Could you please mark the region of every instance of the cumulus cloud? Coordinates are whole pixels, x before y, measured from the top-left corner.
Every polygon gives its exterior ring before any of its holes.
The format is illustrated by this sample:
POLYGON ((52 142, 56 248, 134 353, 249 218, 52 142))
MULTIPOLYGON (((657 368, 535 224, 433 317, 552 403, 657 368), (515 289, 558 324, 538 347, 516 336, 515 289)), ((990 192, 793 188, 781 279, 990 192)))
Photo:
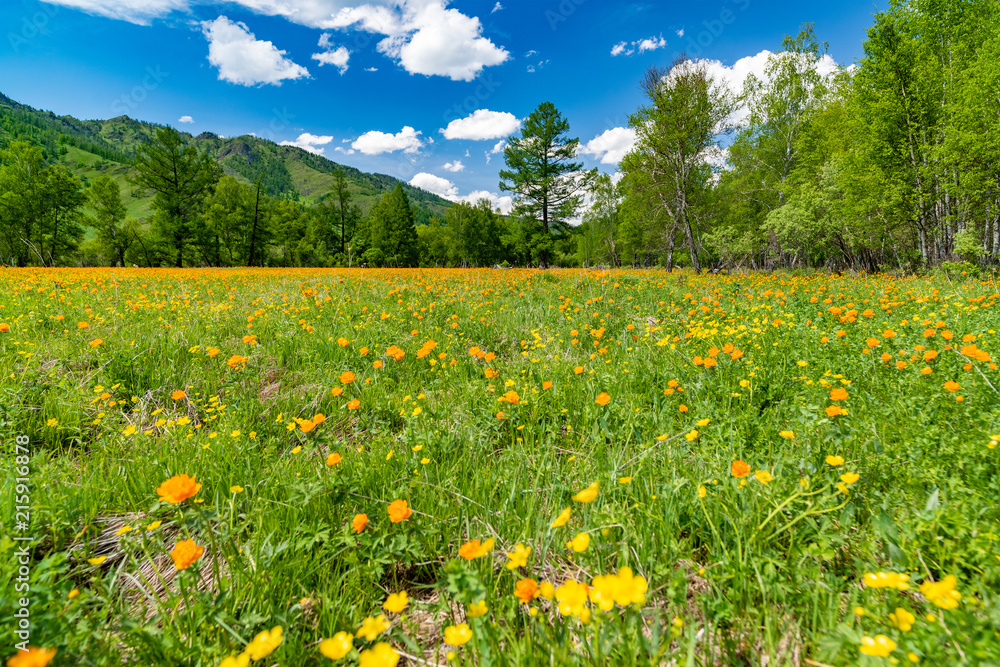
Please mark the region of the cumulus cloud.
POLYGON ((325 149, 322 147, 334 140, 332 136, 320 136, 309 133, 302 133, 293 141, 282 141, 279 145, 286 146, 296 146, 308 152, 319 155, 323 155, 325 149))
POLYGON ((496 3, 491 11, 491 13, 495 13, 500 10, 505 9, 504 8, 500 2, 496 2, 496 3))
POLYGON ((194 123, 194 120, 192 116, 188 115, 184 115, 178 119, 179 124, 180 123, 194 123))
POLYGON ((350 145, 365 155, 373 155, 390 152, 401 151, 405 153, 415 153, 423 146, 423 142, 419 139, 420 132, 409 126, 404 126, 400 132, 394 134, 377 131, 370 131, 363 134, 350 145))
POLYGON ((456 160, 453 162, 449 162, 444 164, 442 168, 453 173, 458 172, 464 170, 465 166, 460 160, 456 160))
POLYGON ((386 36, 377 45, 378 50, 396 61, 409 73, 433 76, 445 76, 453 80, 470 81, 485 68, 503 63, 510 57, 507 51, 482 35, 482 26, 479 19, 446 7, 446 0, 402 0, 399 9, 369 4, 342 9, 326 24, 330 27, 353 28, 386 36))
MULTIPOLYGON (((763 80, 767 78, 765 73, 768 60, 774 54, 768 50, 763 50, 756 54, 739 59, 730 66, 725 65, 719 60, 706 60, 700 61, 717 82, 724 84, 733 94, 737 95, 741 94, 745 82, 748 76, 752 74, 757 78, 763 80)), ((839 68, 835 60, 828 54, 824 54, 817 64, 817 70, 820 75, 826 77, 836 73, 839 68)), ((750 113, 744 108, 740 108, 730 120, 735 124, 742 124, 750 113)))
POLYGON ((451 121, 446 128, 440 130, 446 139, 485 140, 508 136, 519 129, 521 124, 520 120, 512 114, 507 112, 497 112, 481 108, 464 118, 451 121))
POLYGON ((459 195, 457 186, 450 180, 425 172, 420 172, 409 181, 409 185, 420 188, 456 203, 465 202, 471 204, 475 204, 484 199, 490 202, 491 207, 498 209, 504 214, 508 214, 513 206, 513 199, 509 196, 501 196, 495 193, 484 190, 476 190, 464 195, 459 195))
POLYGON ((202 23, 203 32, 209 43, 209 62, 219 70, 218 79, 245 86, 269 84, 278 85, 285 79, 295 79, 309 76, 308 70, 285 57, 285 51, 277 49, 270 41, 257 40, 244 23, 230 21, 226 16, 220 16, 214 21, 202 23))
POLYGON ((442 197, 451 199, 458 196, 458 189, 452 181, 426 172, 419 172, 409 181, 409 185, 423 189, 442 197))
POLYGON ((624 127, 617 127, 605 131, 590 141, 580 146, 580 153, 590 155, 599 160, 603 164, 618 164, 632 148, 636 140, 636 134, 633 129, 624 127))
POLYGON ((656 37, 651 37, 633 41, 622 41, 614 45, 610 52, 612 56, 624 55, 628 56, 637 53, 641 54, 647 52, 665 48, 667 44, 666 40, 661 35, 656 37))
POLYGON ((346 47, 333 48, 329 33, 323 33, 319 39, 318 46, 326 50, 312 55, 311 58, 319 62, 321 66, 329 64, 337 67, 341 75, 347 71, 350 57, 350 53, 346 47))

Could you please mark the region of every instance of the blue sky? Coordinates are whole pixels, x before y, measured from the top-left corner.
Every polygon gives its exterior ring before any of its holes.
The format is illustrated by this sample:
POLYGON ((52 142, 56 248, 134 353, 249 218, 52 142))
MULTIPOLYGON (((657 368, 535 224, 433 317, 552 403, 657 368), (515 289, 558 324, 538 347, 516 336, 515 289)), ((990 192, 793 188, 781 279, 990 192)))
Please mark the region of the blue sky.
POLYGON ((609 2, 598 0, 254 0, 5 0, 0 7, 0 90, 13 99, 46 110, 87 119, 127 115, 197 133, 208 131, 227 136, 250 134, 303 146, 341 163, 394 176, 456 199, 487 193, 500 205, 497 173, 503 162, 497 147, 541 101, 551 100, 571 122, 571 133, 585 145, 584 164, 611 173, 630 142, 626 117, 642 103, 638 82, 647 66, 669 64, 680 52, 715 61, 715 70, 734 85, 749 71, 761 71, 768 51, 778 50, 783 35, 797 33, 802 23, 814 21, 819 38, 828 42, 831 63, 850 64, 858 58, 874 11, 888 3, 857 0, 817 4, 786 0, 711 0, 707 2, 609 2))

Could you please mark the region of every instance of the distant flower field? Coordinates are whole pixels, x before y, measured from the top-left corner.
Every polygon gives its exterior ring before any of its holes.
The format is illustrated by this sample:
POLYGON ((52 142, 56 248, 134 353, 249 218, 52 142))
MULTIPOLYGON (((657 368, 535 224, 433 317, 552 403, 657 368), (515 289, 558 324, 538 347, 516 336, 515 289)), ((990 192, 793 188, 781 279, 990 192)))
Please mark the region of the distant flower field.
POLYGON ((4 455, 0 547, 0 643, 6 665, 188 665, 195 667, 334 665, 765 665, 1000 664, 1000 294, 993 283, 885 276, 696 275, 650 271, 330 270, 3 270, 0 274, 0 428, 4 455))

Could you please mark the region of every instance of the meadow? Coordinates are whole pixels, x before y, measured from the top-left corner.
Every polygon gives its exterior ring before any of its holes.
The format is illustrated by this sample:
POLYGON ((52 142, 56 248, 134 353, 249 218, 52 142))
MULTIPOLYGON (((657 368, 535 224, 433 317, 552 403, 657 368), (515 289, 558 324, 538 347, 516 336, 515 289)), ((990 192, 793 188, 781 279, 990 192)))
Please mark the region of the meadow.
POLYGON ((76 665, 296 666, 301 665, 770 665, 1000 664, 1000 373, 997 368, 1000 293, 992 281, 881 275, 703 275, 663 271, 3 269, 0 275, 0 432, 4 456, 0 548, 0 656, 10 667, 76 665), (30 653, 17 650, 20 609, 30 616, 30 653))

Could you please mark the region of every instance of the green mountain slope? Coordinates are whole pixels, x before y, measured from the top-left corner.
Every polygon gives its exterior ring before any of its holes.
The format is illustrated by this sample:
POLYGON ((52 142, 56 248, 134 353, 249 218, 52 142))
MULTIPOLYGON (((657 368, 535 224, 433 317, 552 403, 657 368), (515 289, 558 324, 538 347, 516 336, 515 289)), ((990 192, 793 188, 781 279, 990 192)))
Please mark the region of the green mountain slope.
MULTIPOLYGON (((13 140, 28 139, 42 146, 49 158, 64 164, 85 181, 102 174, 110 175, 118 181, 131 215, 142 219, 149 214, 151 195, 128 184, 127 179, 137 147, 150 139, 159 126, 124 116, 103 120, 80 120, 70 116, 59 116, 21 104, 0 93, 0 147, 13 140)), ((331 192, 334 171, 341 168, 347 176, 355 201, 365 214, 381 195, 392 190, 399 180, 384 174, 366 173, 294 147, 278 145, 270 141, 251 136, 221 138, 208 132, 195 136, 181 132, 182 136, 200 151, 207 153, 219 162, 227 173, 247 184, 260 176, 268 194, 296 199, 307 205, 318 203, 331 192)), ((403 183, 419 223, 425 223, 433 215, 442 215, 452 203, 436 195, 403 183)))

